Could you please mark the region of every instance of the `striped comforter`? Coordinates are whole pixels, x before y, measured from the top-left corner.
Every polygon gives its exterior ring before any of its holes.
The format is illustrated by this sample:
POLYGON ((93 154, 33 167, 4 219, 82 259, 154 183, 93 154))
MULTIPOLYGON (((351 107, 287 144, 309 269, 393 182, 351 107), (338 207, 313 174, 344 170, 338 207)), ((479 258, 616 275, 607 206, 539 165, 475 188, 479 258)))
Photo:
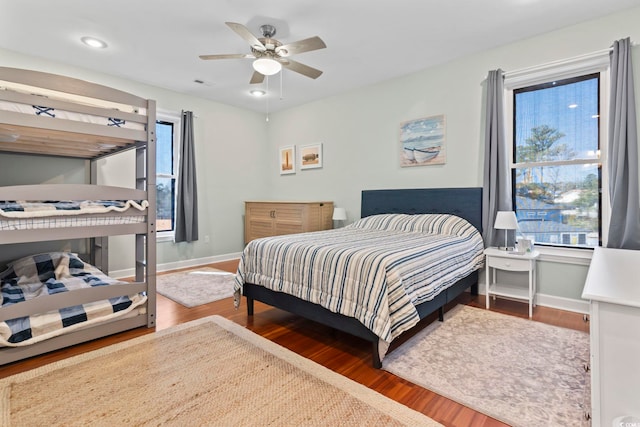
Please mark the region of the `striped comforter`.
POLYGON ((484 265, 483 240, 478 230, 465 220, 455 216, 438 214, 420 215, 393 214, 367 217, 341 229, 257 239, 249 243, 243 252, 236 277, 236 306, 244 282, 256 284, 318 304, 331 311, 355 318, 387 343, 416 324, 419 318, 415 305, 431 300, 440 292, 484 265))

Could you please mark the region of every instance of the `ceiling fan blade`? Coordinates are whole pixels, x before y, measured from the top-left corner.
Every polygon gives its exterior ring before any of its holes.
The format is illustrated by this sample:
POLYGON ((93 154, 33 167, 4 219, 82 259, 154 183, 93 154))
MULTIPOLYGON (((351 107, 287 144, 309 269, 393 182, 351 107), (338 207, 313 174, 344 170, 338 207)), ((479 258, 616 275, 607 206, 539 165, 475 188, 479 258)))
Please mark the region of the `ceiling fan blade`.
POLYGON ((280 61, 284 67, 290 70, 301 74, 314 79, 318 78, 323 72, 317 69, 287 58, 280 61))
POLYGON ((288 57, 288 56, 305 52, 326 48, 326 45, 323 40, 316 36, 280 46, 275 49, 278 54, 282 57, 288 57))
POLYGON ((206 60, 225 59, 236 59, 251 58, 255 58, 255 56, 250 54, 215 54, 211 55, 199 55, 200 59, 206 60))
POLYGON ((228 26, 235 32, 248 42, 251 47, 259 51, 265 51, 266 47, 243 25, 238 23, 230 22, 226 22, 227 27, 228 26))
POLYGON ((259 84, 263 82, 265 77, 264 75, 256 71, 255 71, 252 76, 250 82, 250 84, 259 84))

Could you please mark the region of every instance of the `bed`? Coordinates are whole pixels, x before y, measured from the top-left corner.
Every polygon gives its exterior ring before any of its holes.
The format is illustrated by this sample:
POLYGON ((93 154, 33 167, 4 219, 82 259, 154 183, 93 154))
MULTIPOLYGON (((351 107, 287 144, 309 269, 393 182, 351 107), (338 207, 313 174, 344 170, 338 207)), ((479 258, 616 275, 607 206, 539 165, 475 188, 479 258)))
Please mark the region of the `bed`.
POLYGON ((450 188, 441 189, 374 190, 362 192, 361 219, 343 229, 257 239, 249 243, 243 252, 236 277, 236 306, 240 301, 240 294, 246 296, 248 314, 253 316, 253 302, 257 300, 365 339, 372 343, 372 364, 379 368, 391 341, 437 310, 443 320, 444 306, 466 290, 477 293, 478 270, 484 266, 483 245, 481 234, 481 188, 450 188))
POLYGON ((0 186, 0 245, 46 244, 76 240, 84 242, 88 252, 81 255, 67 251, 36 253, 10 262, 0 274, 3 302, 0 309, 0 365, 133 328, 155 326, 156 306, 155 294, 156 240, 155 102, 120 90, 73 78, 38 71, 0 67, 0 153, 61 157, 84 160, 86 183, 71 183, 0 186), (135 235, 135 278, 129 282, 116 281, 108 276, 108 236, 135 235), (127 187, 98 185, 99 160, 130 150, 135 152, 132 168, 136 179, 127 187))

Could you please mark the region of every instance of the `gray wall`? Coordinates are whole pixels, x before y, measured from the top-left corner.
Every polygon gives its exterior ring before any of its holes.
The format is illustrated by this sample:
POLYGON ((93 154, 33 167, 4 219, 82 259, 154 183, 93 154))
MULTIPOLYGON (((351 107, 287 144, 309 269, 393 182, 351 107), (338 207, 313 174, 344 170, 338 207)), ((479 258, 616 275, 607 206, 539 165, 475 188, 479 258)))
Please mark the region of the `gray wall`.
MULTIPOLYGON (((326 199, 346 208, 351 222, 359 216, 361 190, 381 188, 481 186, 483 135, 482 121, 484 79, 488 71, 499 67, 508 71, 564 59, 608 48, 614 40, 629 36, 640 43, 640 7, 631 10, 472 55, 416 73, 270 115, 268 123, 263 115, 180 94, 7 51, 0 51, 2 65, 46 70, 94 81, 157 100, 159 108, 167 110, 193 110, 198 117, 195 124, 200 201, 201 236, 210 235, 211 243, 180 244, 160 243, 158 262, 163 263, 236 253, 242 250, 243 201, 249 199, 326 199), (447 159, 445 165, 405 168, 399 166, 399 124, 405 121, 438 114, 446 115, 446 139, 447 159), (297 170, 296 175, 279 175, 277 160, 278 147, 288 145, 300 145, 323 143, 324 164, 321 169, 297 170)), ((579 299, 587 267, 547 261, 540 263, 540 292, 564 298, 579 299)), ((128 257, 127 249, 112 255, 111 269, 130 268, 133 257, 128 257)), ((636 81, 640 83, 640 47, 634 47, 636 81)), ((119 160, 108 159, 107 170, 120 171, 119 160)), ((110 174, 104 177, 107 182, 114 179, 110 174)))

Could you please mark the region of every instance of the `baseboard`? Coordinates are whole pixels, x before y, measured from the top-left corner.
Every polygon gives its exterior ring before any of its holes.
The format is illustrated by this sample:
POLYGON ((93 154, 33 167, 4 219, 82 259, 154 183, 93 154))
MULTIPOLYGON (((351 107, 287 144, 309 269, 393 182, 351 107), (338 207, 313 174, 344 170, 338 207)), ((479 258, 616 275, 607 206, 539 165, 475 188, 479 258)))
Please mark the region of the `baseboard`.
MULTIPOLYGON (((241 253, 229 253, 231 254, 226 254, 208 257, 178 261, 161 264, 156 265, 157 272, 161 272, 185 268, 196 267, 213 263, 228 261, 240 258, 241 253)), ((136 274, 134 268, 112 271, 109 274, 110 277, 121 279, 120 278, 132 277, 136 274)))
POLYGON ((590 310, 590 305, 588 301, 584 300, 579 300, 568 298, 544 294, 536 294, 536 304, 542 306, 575 312, 586 314, 589 314, 590 310))
MULTIPOLYGON (((541 306, 585 314, 589 314, 590 310, 589 302, 581 299, 580 300, 552 295, 537 293, 535 298, 536 305, 541 306)), ((482 295, 486 295, 484 283, 480 283, 478 291, 482 295)))

